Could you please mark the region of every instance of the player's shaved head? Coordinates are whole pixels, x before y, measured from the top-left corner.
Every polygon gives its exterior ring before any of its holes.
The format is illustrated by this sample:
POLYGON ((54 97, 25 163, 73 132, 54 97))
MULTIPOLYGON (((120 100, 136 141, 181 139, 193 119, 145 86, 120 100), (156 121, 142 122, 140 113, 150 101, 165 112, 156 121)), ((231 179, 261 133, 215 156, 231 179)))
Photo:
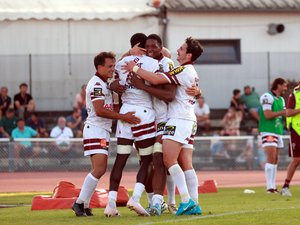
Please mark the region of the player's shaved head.
POLYGON ((147 40, 147 36, 143 33, 134 33, 136 34, 132 35, 131 40, 130 38, 131 47, 135 46, 136 44, 140 43, 139 46, 140 47, 145 48, 146 40, 147 40))
POLYGON ((156 34, 151 34, 147 37, 147 41, 149 39, 155 40, 160 44, 158 45, 162 46, 162 41, 160 37, 161 36, 159 36, 156 34))

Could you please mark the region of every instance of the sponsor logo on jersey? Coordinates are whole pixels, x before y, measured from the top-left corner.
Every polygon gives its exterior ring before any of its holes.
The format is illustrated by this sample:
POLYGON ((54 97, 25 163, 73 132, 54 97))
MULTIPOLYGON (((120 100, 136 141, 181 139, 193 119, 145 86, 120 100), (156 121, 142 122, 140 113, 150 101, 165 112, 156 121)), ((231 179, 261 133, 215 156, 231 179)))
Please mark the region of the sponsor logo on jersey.
POLYGON ((94 96, 103 96, 102 89, 103 88, 94 88, 94 96))
POLYGON ((170 62, 168 63, 169 67, 169 71, 173 70, 174 68, 174 67, 173 63, 170 62))
POLYGON ((175 135, 176 126, 165 126, 164 133, 164 135, 168 135, 173 136, 175 135))
POLYGON ((182 72, 185 68, 184 66, 180 66, 176 68, 169 72, 169 75, 172 76, 176 75, 182 72))
POLYGON ((157 124, 157 132, 163 131, 166 124, 166 122, 161 122, 157 124))

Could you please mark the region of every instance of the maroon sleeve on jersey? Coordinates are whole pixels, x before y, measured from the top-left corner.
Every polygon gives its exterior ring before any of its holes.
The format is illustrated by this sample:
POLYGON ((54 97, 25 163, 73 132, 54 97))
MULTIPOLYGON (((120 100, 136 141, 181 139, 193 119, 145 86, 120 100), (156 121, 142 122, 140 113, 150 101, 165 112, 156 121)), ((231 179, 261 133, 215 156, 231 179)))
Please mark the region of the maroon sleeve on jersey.
POLYGON ((170 73, 166 72, 168 73, 163 73, 170 79, 171 83, 171 84, 180 85, 180 84, 176 76, 177 75, 170 75, 170 73))
POLYGON ((289 96, 287 106, 288 109, 294 109, 295 107, 295 102, 296 104, 295 100, 295 96, 292 92, 289 96))

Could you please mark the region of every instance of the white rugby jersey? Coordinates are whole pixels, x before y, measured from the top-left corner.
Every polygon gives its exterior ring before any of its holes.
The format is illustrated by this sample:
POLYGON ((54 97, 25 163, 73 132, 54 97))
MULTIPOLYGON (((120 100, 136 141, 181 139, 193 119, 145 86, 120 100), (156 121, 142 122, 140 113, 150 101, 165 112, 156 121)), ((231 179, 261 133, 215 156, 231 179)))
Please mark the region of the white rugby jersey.
MULTIPOLYGON (((153 107, 155 111, 155 117, 156 121, 160 121, 158 122, 165 121, 165 123, 167 119, 168 105, 166 102, 155 97, 153 97, 153 107)), ((166 57, 163 57, 158 61, 159 65, 159 72, 167 72, 171 71, 174 67, 174 63, 171 59, 166 57)))
POLYGON ((142 56, 129 56, 125 57, 116 64, 115 69, 116 75, 119 76, 120 82, 121 85, 125 85, 126 89, 124 93, 123 93, 121 97, 123 104, 137 105, 149 108, 152 108, 152 100, 150 94, 142 90, 136 88, 129 84, 127 78, 128 80, 128 72, 124 71, 121 67, 126 64, 126 63, 134 60, 139 67, 144 69, 145 70, 149 71, 154 72, 158 71, 159 67, 157 60, 154 60, 154 59, 144 55, 142 56))
POLYGON ((176 118, 189 120, 196 121, 196 117, 194 112, 194 108, 195 100, 194 96, 191 96, 186 93, 186 89, 194 85, 199 86, 199 78, 197 72, 192 64, 188 64, 177 67, 168 73, 164 73, 164 76, 168 79, 170 83, 177 85, 176 95, 174 100, 168 104, 168 118, 176 118))
POLYGON ((110 132, 111 132, 112 120, 112 119, 105 118, 97 116, 93 105, 93 101, 100 100, 104 100, 104 106, 106 109, 113 110, 113 106, 112 95, 111 91, 107 88, 107 83, 102 80, 99 76, 95 75, 90 79, 90 80, 87 85, 86 90, 86 105, 88 116, 85 123, 100 127, 110 132))

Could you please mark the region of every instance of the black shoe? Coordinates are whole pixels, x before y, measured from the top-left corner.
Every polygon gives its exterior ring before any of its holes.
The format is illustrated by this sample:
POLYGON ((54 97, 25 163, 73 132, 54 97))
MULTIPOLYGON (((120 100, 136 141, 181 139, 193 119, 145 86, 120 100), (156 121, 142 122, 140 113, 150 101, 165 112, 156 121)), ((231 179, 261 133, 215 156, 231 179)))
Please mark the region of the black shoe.
POLYGON ((83 202, 82 204, 79 204, 75 202, 72 207, 72 210, 75 212, 76 216, 80 217, 81 216, 87 216, 87 215, 84 210, 84 206, 83 202))
POLYGON ((84 208, 84 210, 87 216, 93 216, 92 209, 88 208, 84 208))

